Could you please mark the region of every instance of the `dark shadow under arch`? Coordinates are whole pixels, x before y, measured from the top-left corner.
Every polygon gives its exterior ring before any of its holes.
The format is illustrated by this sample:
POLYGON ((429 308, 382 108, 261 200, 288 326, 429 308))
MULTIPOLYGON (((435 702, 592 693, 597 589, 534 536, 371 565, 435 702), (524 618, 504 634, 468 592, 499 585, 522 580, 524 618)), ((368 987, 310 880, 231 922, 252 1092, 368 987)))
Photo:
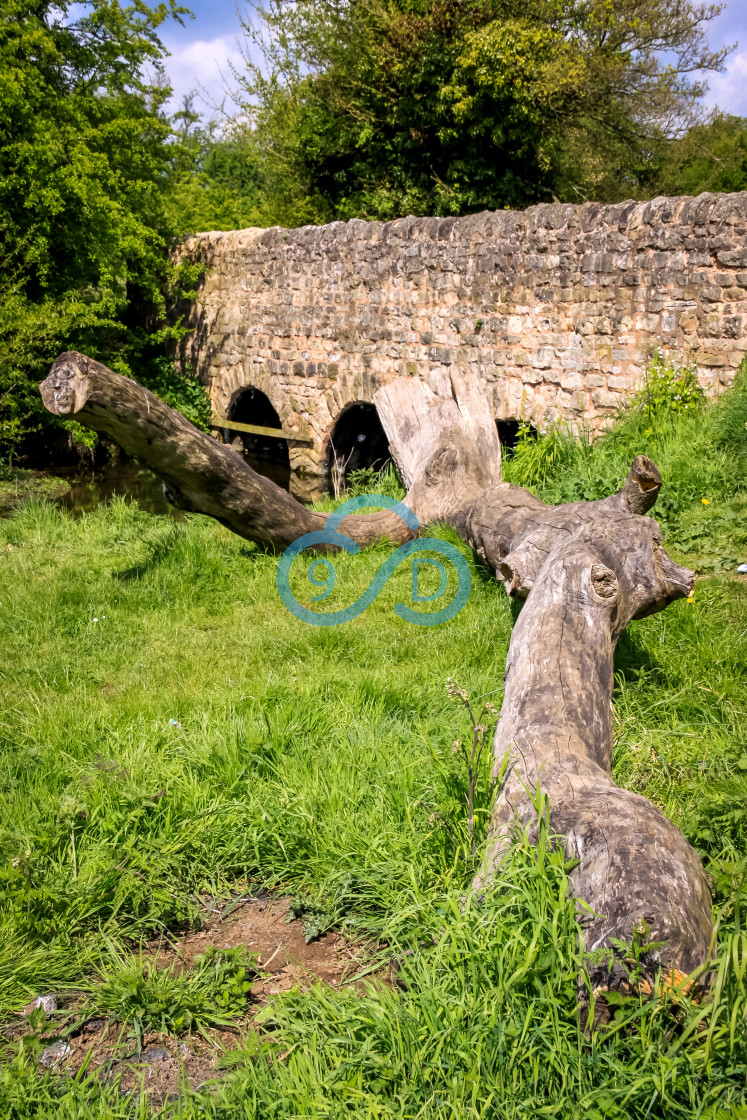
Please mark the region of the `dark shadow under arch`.
MULTIPOLYGON (((228 429, 223 430, 224 439, 242 452, 247 462, 258 472, 288 490, 290 480, 290 460, 287 440, 228 429)), ((271 428, 282 429, 280 417, 267 396, 255 387, 246 387, 233 394, 226 418, 237 422, 271 428)))
POLYGON ((367 402, 354 402, 345 407, 336 420, 329 438, 327 449, 327 469, 330 474, 336 458, 342 466, 344 479, 356 470, 369 468, 379 470, 391 462, 388 441, 375 406, 367 402))
POLYGON ((496 424, 501 445, 502 453, 507 456, 513 454, 520 437, 520 429, 529 429, 529 437, 536 438, 537 432, 533 425, 527 425, 526 423, 514 418, 507 418, 505 419, 496 419, 496 424))

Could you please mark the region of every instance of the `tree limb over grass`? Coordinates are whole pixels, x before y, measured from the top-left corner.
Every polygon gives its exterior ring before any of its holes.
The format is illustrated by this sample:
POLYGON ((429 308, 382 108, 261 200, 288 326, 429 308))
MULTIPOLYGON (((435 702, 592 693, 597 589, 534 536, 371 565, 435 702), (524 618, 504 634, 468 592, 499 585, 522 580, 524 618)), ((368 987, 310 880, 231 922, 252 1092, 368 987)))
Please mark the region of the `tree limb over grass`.
MULTIPOLYGON (((623 490, 602 500, 549 506, 523 488, 500 482, 500 447, 494 423, 473 379, 454 373, 449 397, 436 396, 419 382, 401 378, 380 389, 374 398, 407 491, 405 502, 421 522, 447 521, 501 579, 510 595, 527 600, 512 634, 506 669, 504 702, 495 737, 495 773, 504 775, 491 816, 491 837, 478 886, 498 874, 508 834, 517 822, 531 827, 538 788, 547 796, 554 830, 567 837, 568 856, 579 860, 571 876, 576 895, 592 909, 584 924, 585 948, 591 953, 630 939, 646 926, 653 941, 662 942, 661 962, 686 974, 707 962, 712 932, 710 889, 699 856, 672 823, 646 799, 616 786, 611 779, 613 648, 630 621, 659 611, 692 592, 695 575, 666 556, 657 522, 644 516, 654 505, 663 482, 655 465, 643 455, 636 456, 623 490)), ((136 383, 72 351, 59 357, 40 389, 46 409, 103 432, 163 477, 168 497, 178 505, 213 517, 246 539, 283 548, 303 534, 321 529, 328 515, 310 511, 136 383)), ((343 531, 362 546, 386 536, 398 543, 412 535, 398 516, 388 513, 346 518, 343 531)), ((611 987, 626 978, 623 967, 615 964, 597 970, 595 982, 611 987)))

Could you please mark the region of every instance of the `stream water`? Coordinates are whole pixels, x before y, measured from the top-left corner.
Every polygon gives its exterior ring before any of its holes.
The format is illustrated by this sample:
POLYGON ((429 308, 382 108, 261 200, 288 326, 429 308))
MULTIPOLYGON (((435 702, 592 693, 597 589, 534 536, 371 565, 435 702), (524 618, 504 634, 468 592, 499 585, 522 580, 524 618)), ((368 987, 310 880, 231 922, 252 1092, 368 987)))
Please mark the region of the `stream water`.
MULTIPOLYGON (((42 472, 50 478, 60 478, 69 484, 69 489, 54 500, 75 515, 90 511, 118 496, 137 501, 140 508, 151 514, 170 517, 178 521, 184 519, 184 514, 170 505, 163 495, 161 479, 132 459, 122 459, 91 470, 82 470, 78 467, 63 467, 42 472)), ((294 494, 299 500, 308 503, 323 496, 325 489, 317 480, 301 480, 289 475, 288 469, 258 457, 253 457, 245 453, 245 459, 252 468, 294 494)))
POLYGON ((95 470, 63 469, 52 473, 69 483, 70 489, 56 500, 59 504, 75 513, 89 512, 116 496, 120 496, 137 501, 140 508, 151 514, 170 516, 183 521, 183 514, 169 505, 163 495, 161 481, 150 471, 131 460, 107 464, 95 470))

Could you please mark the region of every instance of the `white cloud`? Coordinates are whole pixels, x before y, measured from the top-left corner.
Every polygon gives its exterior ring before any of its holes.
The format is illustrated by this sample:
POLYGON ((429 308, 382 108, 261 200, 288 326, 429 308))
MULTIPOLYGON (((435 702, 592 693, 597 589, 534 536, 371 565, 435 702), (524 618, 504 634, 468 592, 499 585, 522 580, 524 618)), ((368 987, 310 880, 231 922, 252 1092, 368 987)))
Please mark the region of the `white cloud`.
POLYGON ((725 73, 708 75, 709 90, 704 101, 710 106, 716 106, 725 111, 736 115, 747 116, 747 49, 743 49, 730 57, 727 61, 727 68, 725 73))
POLYGON ((231 64, 241 70, 242 58, 235 36, 221 36, 208 40, 199 40, 186 44, 179 43, 164 36, 165 44, 171 52, 165 63, 165 69, 174 92, 170 105, 175 109, 180 107, 183 95, 193 91, 197 92, 196 109, 207 111, 215 105, 220 105, 229 95, 230 88, 233 84, 231 64))

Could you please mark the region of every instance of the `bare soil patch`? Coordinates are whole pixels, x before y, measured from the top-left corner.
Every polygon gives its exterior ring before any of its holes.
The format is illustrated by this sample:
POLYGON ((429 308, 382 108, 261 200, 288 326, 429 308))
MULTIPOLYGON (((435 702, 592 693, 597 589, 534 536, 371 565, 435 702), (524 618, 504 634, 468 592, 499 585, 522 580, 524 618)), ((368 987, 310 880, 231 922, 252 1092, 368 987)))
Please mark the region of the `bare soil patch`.
POLYGON ((319 981, 337 987, 365 967, 368 958, 361 946, 350 945, 340 934, 328 933, 306 944, 302 921, 295 919, 288 922, 289 900, 266 896, 241 900, 223 920, 218 914, 200 931, 187 933, 174 947, 152 946, 160 963, 169 964, 176 958, 188 966, 209 946, 220 948, 246 947, 247 951, 258 956, 258 968, 266 976, 254 982, 250 1002, 257 1008, 274 995, 299 985, 304 991, 319 981))
MULTIPOLYGON (((65 1031, 71 1020, 60 1019, 59 1033, 49 1032, 40 1065, 74 1076, 84 1067, 107 1083, 119 1078, 125 1092, 144 1084, 153 1103, 160 1104, 187 1088, 194 1090, 220 1075, 221 1061, 226 1052, 238 1048, 259 1010, 274 997, 295 987, 305 990, 320 982, 336 988, 350 981, 371 963, 364 946, 352 944, 336 933, 328 933, 307 944, 301 920, 287 921, 289 900, 262 896, 237 899, 232 906, 212 912, 203 930, 187 933, 177 940, 154 942, 142 951, 161 967, 192 968, 196 958, 210 946, 221 948, 243 947, 258 958, 257 967, 261 976, 254 981, 245 1017, 229 1029, 176 1037, 151 1032, 144 1036, 140 1054, 129 1027, 100 1018, 90 1019, 69 1035, 65 1031)), ((26 1019, 4 1028, 6 1040, 17 1040, 29 1031, 26 1019)), ((78 1016, 86 1000, 76 1000, 78 1016)), ((76 1016, 76 1006, 70 1006, 71 1018, 76 1016)))

